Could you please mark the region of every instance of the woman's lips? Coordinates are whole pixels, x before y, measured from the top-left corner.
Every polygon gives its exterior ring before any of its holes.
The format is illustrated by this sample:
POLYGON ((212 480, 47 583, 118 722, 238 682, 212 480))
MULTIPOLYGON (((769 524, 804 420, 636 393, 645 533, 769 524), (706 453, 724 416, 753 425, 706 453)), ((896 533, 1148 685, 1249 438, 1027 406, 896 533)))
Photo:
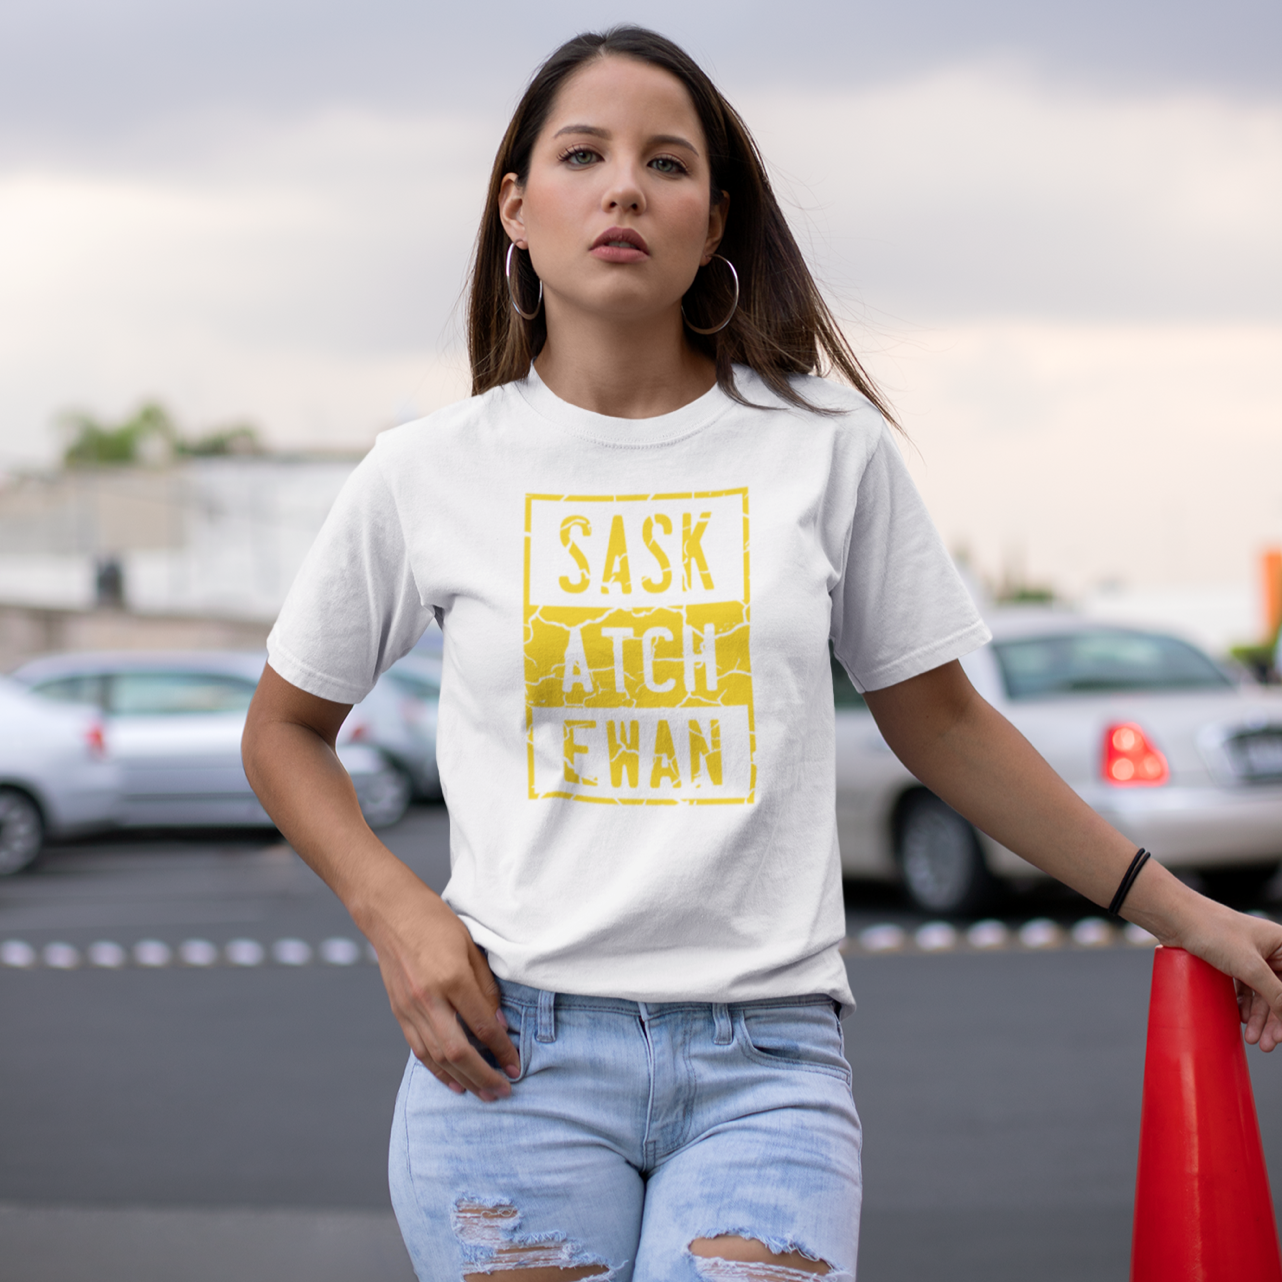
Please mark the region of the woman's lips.
POLYGON ((603 261, 617 263, 631 263, 643 261, 649 257, 648 253, 639 249, 634 246, 617 243, 609 243, 592 248, 590 252, 595 257, 603 261))
POLYGON ((643 261, 649 257, 648 248, 644 239, 640 234, 630 229, 611 227, 597 237, 589 253, 603 261, 619 263, 630 263, 643 261))

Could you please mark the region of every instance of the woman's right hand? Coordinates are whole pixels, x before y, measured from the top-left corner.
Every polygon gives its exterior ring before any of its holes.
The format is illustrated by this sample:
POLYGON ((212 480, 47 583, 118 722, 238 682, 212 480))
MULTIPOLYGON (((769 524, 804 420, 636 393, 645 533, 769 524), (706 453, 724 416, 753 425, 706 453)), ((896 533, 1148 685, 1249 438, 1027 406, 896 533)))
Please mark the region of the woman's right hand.
POLYGON ((500 989, 485 959, 456 913, 406 868, 407 877, 397 889, 394 907, 377 912, 362 924, 377 953, 382 976, 394 1014, 415 1056, 444 1084, 460 1095, 469 1090, 488 1103, 511 1094, 510 1080, 520 1073, 519 1055, 506 1032, 507 1025, 499 1007, 500 989), (493 1068, 467 1036, 467 1030, 494 1055, 500 1069, 493 1068))
POLYGON ((380 842, 365 823, 353 784, 335 753, 336 738, 351 705, 323 699, 295 687, 267 665, 248 712, 243 743, 243 764, 256 794, 293 848, 333 889, 376 950, 392 1009, 414 1054, 442 1082, 459 1093, 469 1089, 488 1102, 510 1093, 509 1078, 519 1075, 519 1060, 499 1008, 499 988, 484 958, 456 914, 380 842), (500 1070, 491 1067, 467 1037, 467 1029, 494 1054, 500 1070))

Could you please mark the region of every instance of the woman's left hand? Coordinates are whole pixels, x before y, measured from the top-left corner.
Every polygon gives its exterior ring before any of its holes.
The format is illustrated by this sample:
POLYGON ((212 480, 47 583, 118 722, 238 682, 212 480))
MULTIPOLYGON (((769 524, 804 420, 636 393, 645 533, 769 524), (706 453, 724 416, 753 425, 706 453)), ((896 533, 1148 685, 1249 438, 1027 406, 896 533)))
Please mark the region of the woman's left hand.
POLYGON ((1234 979, 1240 1018, 1245 1027, 1245 1040, 1269 1053, 1282 1041, 1282 927, 1273 921, 1243 914, 1190 892, 1191 900, 1182 906, 1183 923, 1172 938, 1161 941, 1185 949, 1234 979))

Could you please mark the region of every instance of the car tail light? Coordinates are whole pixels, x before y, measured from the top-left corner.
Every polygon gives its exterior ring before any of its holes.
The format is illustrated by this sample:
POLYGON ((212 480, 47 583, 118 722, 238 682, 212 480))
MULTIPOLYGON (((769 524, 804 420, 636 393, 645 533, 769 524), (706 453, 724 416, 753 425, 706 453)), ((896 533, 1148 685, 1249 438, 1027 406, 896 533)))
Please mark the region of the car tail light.
POLYGON ((1111 784, 1136 786, 1162 785, 1169 780, 1170 772, 1166 758, 1149 740, 1142 729, 1134 723, 1120 723, 1108 727, 1105 736, 1103 766, 1103 778, 1111 784))
POLYGON ((106 744, 102 724, 93 721, 85 731, 84 739, 91 755, 103 759, 106 755, 106 744))

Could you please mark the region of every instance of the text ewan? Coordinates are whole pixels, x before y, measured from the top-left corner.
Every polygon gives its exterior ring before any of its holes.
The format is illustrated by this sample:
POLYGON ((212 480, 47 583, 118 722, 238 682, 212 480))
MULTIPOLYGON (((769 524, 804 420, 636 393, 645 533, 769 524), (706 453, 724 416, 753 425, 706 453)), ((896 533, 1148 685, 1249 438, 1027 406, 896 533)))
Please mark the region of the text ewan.
POLYGON ((685 733, 684 752, 679 751, 671 720, 662 718, 655 723, 653 737, 642 746, 642 725, 636 718, 567 719, 562 723, 564 783, 597 788, 605 765, 612 787, 682 788, 683 782, 696 787, 703 781, 720 788, 723 778, 720 719, 696 720, 676 721, 676 734, 685 733))

